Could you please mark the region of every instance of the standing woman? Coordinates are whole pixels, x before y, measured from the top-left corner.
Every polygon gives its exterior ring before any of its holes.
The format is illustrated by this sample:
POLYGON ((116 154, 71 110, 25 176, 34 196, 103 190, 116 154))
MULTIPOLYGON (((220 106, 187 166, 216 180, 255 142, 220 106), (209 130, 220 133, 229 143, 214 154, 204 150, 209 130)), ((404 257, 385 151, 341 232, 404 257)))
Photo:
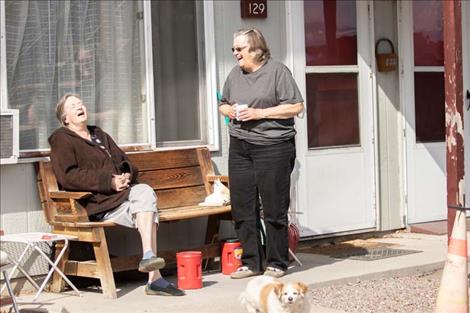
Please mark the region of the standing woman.
POLYGON ((257 29, 239 30, 234 35, 232 51, 238 63, 229 74, 224 85, 223 95, 219 108, 220 112, 231 119, 229 126, 230 138, 229 167, 232 213, 235 223, 235 229, 243 248, 242 266, 230 276, 235 279, 261 274, 279 277, 285 275, 288 265, 288 211, 290 200, 290 177, 295 159, 295 140, 294 117, 303 111, 303 98, 288 68, 283 64, 271 58, 269 49, 261 32, 257 29), (262 203, 266 231, 266 258, 264 261, 259 226, 259 195, 262 203))

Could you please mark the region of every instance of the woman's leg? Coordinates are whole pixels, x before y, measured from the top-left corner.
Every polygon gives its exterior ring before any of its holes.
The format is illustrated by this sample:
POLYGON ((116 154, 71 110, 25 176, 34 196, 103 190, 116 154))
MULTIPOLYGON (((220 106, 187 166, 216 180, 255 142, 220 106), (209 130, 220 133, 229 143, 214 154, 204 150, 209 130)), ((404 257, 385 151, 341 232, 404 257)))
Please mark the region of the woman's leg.
POLYGON ((229 157, 229 173, 232 213, 233 218, 235 222, 235 230, 243 248, 242 261, 243 265, 248 266, 252 271, 257 272, 262 271, 262 256, 261 237, 259 229, 257 226, 258 211, 258 196, 252 160, 248 152, 245 148, 246 142, 231 137, 229 157))
MULTIPOLYGON (((154 222, 152 224, 152 235, 151 240, 152 238, 152 243, 151 248, 152 246, 152 251, 154 251, 154 254, 157 255, 157 234, 158 224, 154 222)), ((160 271, 158 270, 154 271, 149 273, 149 282, 152 282, 162 277, 160 271)))
MULTIPOLYGON (((155 223, 155 212, 137 212, 136 215, 136 221, 137 227, 141 237, 143 254, 148 251, 152 251, 155 256, 157 255, 157 223, 155 223)), ((150 283, 161 277, 160 270, 156 270, 149 273, 149 283, 150 283)))
POLYGON ((257 181, 262 203, 266 230, 266 262, 267 266, 272 266, 284 270, 288 268, 288 212, 290 201, 290 177, 293 167, 295 159, 295 145, 293 140, 278 144, 266 146, 251 145, 251 154, 254 160, 254 165, 257 181))

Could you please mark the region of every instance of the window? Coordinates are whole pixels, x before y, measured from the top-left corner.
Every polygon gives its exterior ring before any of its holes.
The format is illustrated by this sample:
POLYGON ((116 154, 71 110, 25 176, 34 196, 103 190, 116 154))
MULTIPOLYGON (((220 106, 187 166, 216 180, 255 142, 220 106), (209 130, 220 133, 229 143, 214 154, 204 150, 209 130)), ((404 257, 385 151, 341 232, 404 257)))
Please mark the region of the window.
POLYGON ((24 152, 50 149, 46 138, 60 125, 55 117, 55 103, 65 92, 79 93, 90 112, 89 123, 98 125, 113 136, 120 145, 166 146, 208 144, 214 149, 218 149, 216 83, 213 3, 197 1, 154 1, 150 2, 122 0, 110 1, 82 0, 42 0, 20 1, 8 0, 0 4, 7 18, 3 20, 6 36, 6 57, 2 55, 2 64, 7 64, 6 73, 2 73, 1 78, 7 78, 8 100, 8 108, 20 109, 20 149, 24 152))
POLYGON ((304 1, 305 27, 305 39, 307 66, 332 65, 346 65, 357 64, 357 38, 356 15, 356 5, 355 1, 346 0, 340 1, 304 1))
POLYGON ((113 136, 119 144, 149 144, 147 104, 143 102, 142 91, 144 85, 143 26, 141 1, 102 1, 80 0, 42 1, 38 0, 22 1, 7 0, 5 4, 6 52, 8 94, 9 108, 20 110, 20 150, 49 149, 47 138, 59 124, 55 116, 55 104, 64 93, 71 92, 80 94, 90 113, 89 123, 98 125, 113 136))
POLYGON ((444 77, 444 73, 440 72, 421 72, 415 71, 414 75, 415 87, 415 112, 416 134, 416 142, 437 142, 445 140, 445 110, 444 106, 445 102, 444 77))
POLYGON ((205 123, 201 123, 205 114, 206 95, 204 57, 204 44, 203 30, 204 24, 203 3, 199 1, 151 1, 152 23, 152 41, 156 126, 156 145, 177 145, 179 141, 185 144, 193 143, 197 144, 205 141, 206 130, 202 128, 205 123))
POLYGON ((442 8, 442 1, 413 1, 413 34, 414 56, 415 116, 416 138, 416 142, 424 143, 427 142, 440 142, 445 141, 445 95, 443 39, 442 8))
POLYGON ((322 1, 304 1, 306 62, 307 123, 308 129, 308 145, 309 149, 322 148, 360 146, 359 95, 358 91, 359 71, 358 63, 356 1, 334 1, 324 0, 322 1))
POLYGON ((354 73, 310 73, 306 75, 307 96, 309 100, 307 121, 308 125, 308 144, 309 148, 340 146, 352 146, 360 144, 358 110, 358 74, 354 73))

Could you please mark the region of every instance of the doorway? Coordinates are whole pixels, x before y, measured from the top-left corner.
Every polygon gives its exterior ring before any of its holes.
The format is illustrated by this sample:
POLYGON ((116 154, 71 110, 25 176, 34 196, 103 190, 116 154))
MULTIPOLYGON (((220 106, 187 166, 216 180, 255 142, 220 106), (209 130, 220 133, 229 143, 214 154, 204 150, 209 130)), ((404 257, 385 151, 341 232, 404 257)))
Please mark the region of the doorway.
POLYGON ((371 21, 372 3, 364 1, 325 1, 298 1, 292 4, 292 16, 297 16, 292 22, 293 31, 294 73, 304 95, 306 110, 305 118, 297 120, 297 148, 298 170, 296 209, 299 213, 296 217, 299 223, 302 237, 335 233, 374 229, 376 225, 376 200, 374 150, 374 117, 373 112, 371 62, 371 30, 373 26, 371 21))
POLYGON ((407 224, 418 223, 442 220, 446 219, 446 164, 445 141, 445 101, 442 5, 442 1, 398 1, 400 19, 399 17, 400 51, 403 67, 400 76, 400 93, 406 121, 405 134, 406 166, 407 224))

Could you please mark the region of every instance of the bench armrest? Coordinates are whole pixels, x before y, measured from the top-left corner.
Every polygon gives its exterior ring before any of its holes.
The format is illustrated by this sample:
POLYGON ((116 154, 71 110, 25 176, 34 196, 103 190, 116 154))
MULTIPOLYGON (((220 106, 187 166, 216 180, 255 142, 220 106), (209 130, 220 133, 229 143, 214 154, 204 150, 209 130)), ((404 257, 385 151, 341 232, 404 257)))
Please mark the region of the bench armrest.
POLYGON ((59 191, 52 191, 54 192, 50 192, 49 194, 52 199, 75 199, 75 200, 87 198, 93 195, 89 192, 79 192, 59 191))
POLYGON ((228 176, 220 175, 207 175, 207 181, 212 183, 213 182, 217 179, 221 179, 219 180, 223 183, 227 183, 229 182, 229 178, 228 176))

